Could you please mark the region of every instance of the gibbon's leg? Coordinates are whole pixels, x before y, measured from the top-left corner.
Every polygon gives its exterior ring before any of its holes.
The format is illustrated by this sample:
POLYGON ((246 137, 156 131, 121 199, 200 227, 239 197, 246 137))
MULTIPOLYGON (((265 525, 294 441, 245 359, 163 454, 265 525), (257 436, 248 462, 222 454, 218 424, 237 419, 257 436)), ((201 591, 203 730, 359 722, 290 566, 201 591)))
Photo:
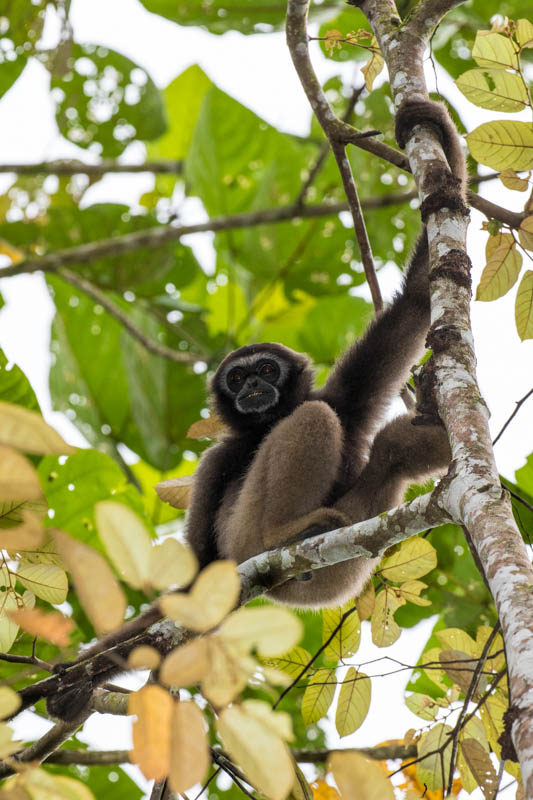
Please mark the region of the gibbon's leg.
POLYGON ((410 482, 423 480, 445 469, 451 458, 449 445, 445 429, 439 425, 413 425, 411 413, 400 416, 384 427, 376 436, 366 465, 358 478, 355 486, 334 503, 334 507, 346 514, 352 522, 368 519, 395 506, 402 501, 403 494, 410 482))
POLYGON ((217 519, 217 548, 221 557, 235 558, 238 562, 282 544, 311 526, 319 525, 325 529, 335 528, 347 524, 347 517, 339 511, 322 506, 337 476, 341 461, 343 442, 343 432, 337 414, 323 401, 308 401, 299 406, 291 415, 281 420, 263 440, 242 485, 236 495, 228 497, 227 512, 224 503, 217 519))
MULTIPOLYGON (((445 469, 450 459, 450 450, 445 430, 440 426, 412 426, 412 415, 405 414, 394 420, 378 433, 373 443, 368 462, 357 481, 356 485, 333 505, 353 523, 370 518, 396 505, 401 501, 408 484, 416 479, 422 479, 445 469)), ((338 606, 359 595, 381 559, 360 557, 312 572, 312 579, 304 583, 293 580, 270 592, 269 596, 278 601, 300 607, 320 608, 338 606)))

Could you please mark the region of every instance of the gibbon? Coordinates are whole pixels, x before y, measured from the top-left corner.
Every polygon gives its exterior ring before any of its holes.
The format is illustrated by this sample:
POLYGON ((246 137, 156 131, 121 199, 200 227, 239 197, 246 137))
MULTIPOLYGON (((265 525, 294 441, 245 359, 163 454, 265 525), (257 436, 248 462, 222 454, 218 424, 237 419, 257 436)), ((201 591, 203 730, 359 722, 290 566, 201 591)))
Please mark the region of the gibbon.
MULTIPOLYGON (((252 556, 290 542, 366 519, 399 504, 407 485, 443 470, 451 460, 448 440, 442 424, 413 425, 414 413, 405 413, 386 423, 387 408, 406 383, 411 366, 420 359, 430 324, 428 239, 424 226, 409 264, 401 291, 352 346, 336 362, 323 388, 313 389, 313 372, 309 357, 274 342, 244 346, 226 356, 209 383, 212 407, 230 429, 226 437, 203 453, 195 478, 187 524, 187 537, 202 566, 217 558, 231 558, 240 563, 252 556)), ((457 134, 444 106, 430 101, 406 102, 397 113, 396 134, 401 147, 414 125, 429 125, 437 131, 449 162, 450 170, 436 163, 422 216, 440 208, 464 209, 465 164, 457 134)), ((360 557, 292 579, 268 594, 277 601, 296 606, 320 608, 339 605, 362 591, 379 559, 360 557)))

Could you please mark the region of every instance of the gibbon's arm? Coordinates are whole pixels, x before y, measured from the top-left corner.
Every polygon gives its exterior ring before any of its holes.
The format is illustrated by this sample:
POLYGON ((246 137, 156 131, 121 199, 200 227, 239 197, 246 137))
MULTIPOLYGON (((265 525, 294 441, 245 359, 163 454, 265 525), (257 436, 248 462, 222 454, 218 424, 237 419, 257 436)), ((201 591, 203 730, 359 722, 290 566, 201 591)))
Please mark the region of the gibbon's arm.
POLYGON ((217 559, 216 534, 214 527, 214 522, 228 479, 228 465, 230 449, 226 447, 226 443, 222 442, 211 446, 202 456, 201 462, 194 475, 192 494, 187 516, 186 533, 187 540, 198 560, 200 568, 217 559))
MULTIPOLYGON (((424 340, 430 323, 428 266, 429 260, 427 236, 425 226, 415 247, 401 291, 389 306, 371 324, 363 337, 348 350, 334 368, 324 387, 316 396, 330 404, 337 412, 348 430, 358 427, 362 435, 371 433, 380 420, 390 401, 397 395, 408 376, 410 367, 418 361, 424 349, 424 340)), ((427 125, 437 132, 450 166, 449 171, 439 162, 428 170, 427 182, 424 188, 428 195, 421 208, 423 222, 429 213, 443 207, 464 210, 464 198, 466 173, 464 157, 456 130, 444 105, 430 101, 405 102, 396 113, 396 138, 402 148, 415 125, 427 125)))

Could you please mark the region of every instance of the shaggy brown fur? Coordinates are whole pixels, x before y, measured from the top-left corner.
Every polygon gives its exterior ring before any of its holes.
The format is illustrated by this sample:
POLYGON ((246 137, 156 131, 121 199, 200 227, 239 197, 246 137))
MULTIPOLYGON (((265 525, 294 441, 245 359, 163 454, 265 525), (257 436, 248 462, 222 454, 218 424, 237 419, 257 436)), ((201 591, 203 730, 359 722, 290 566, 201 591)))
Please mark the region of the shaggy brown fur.
MULTIPOLYGON (((202 565, 216 558, 232 558, 239 562, 304 534, 311 535, 372 517, 400 502, 407 485, 444 469, 451 455, 445 432, 441 425, 413 426, 414 414, 404 414, 383 426, 388 406, 404 386, 411 368, 422 355, 430 322, 427 238, 425 228, 419 239, 400 292, 389 306, 372 322, 362 338, 342 355, 322 389, 313 389, 310 359, 273 342, 242 347, 225 358, 211 381, 212 403, 229 427, 229 436, 203 454, 195 480, 186 534, 202 565), (266 383, 262 377, 265 361, 267 366, 266 383)), ((310 581, 291 580, 269 594, 278 601, 298 606, 335 606, 360 593, 376 565, 376 559, 358 558, 313 572, 310 581)), ((462 203, 464 188, 464 161, 454 128, 442 104, 429 103, 406 104, 398 113, 397 130, 400 143, 406 140, 410 126, 427 123, 439 131, 454 175, 460 179, 444 181, 446 191, 431 194, 431 206, 458 208, 462 203)))

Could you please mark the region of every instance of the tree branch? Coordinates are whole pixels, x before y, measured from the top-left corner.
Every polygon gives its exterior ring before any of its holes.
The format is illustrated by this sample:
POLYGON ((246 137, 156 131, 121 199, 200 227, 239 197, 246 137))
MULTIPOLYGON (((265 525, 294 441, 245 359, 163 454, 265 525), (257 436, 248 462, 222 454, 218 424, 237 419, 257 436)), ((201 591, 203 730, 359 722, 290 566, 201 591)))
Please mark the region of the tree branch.
MULTIPOLYGON (((530 699, 533 694, 533 666, 530 655, 533 645, 533 569, 513 517, 509 500, 501 487, 490 439, 486 408, 476 383, 476 368, 469 314, 470 294, 465 248, 466 220, 461 212, 444 209, 428 214, 427 228, 430 248, 432 327, 427 341, 433 351, 437 408, 449 434, 455 472, 443 502, 451 514, 468 529, 484 570, 498 613, 505 641, 514 714, 512 729, 513 742, 520 759, 527 796, 533 798, 533 709, 530 699)), ((418 4, 415 24, 400 22, 391 0, 363 0, 359 4, 368 19, 387 63, 395 108, 407 99, 427 99, 428 95, 423 72, 423 58, 428 36, 435 21, 430 12, 439 5, 432 2, 418 4)), ((406 144, 406 150, 418 187, 424 186, 424 175, 428 163, 445 163, 444 154, 433 129, 423 125, 415 127, 406 144)))
POLYGON ((156 342, 144 333, 132 320, 129 314, 124 311, 93 283, 69 270, 63 268, 57 271, 58 276, 81 291, 101 306, 126 329, 129 334, 143 345, 149 352, 175 362, 192 364, 202 360, 203 355, 176 350, 156 342))
POLYGON ((77 174, 85 174, 92 177, 101 177, 109 173, 140 173, 147 172, 163 174, 183 174, 183 161, 171 160, 163 160, 134 164, 121 163, 113 160, 104 160, 96 164, 89 164, 76 159, 59 159, 54 161, 25 164, 6 164, 0 165, 0 173, 15 173, 20 175, 54 174, 63 178, 77 174))
MULTIPOLYGON (((241 580, 240 606, 299 574, 360 556, 379 557, 391 546, 431 527, 454 521, 443 507, 443 493, 448 482, 445 477, 433 492, 416 498, 372 519, 306 539, 286 547, 260 554, 239 565, 238 570, 241 580)), ((77 660, 67 665, 62 665, 61 671, 19 691, 22 702, 20 712, 44 697, 50 697, 89 681, 95 684, 110 671, 126 663, 129 653, 140 644, 152 645, 163 657, 176 647, 193 638, 195 634, 176 626, 173 621, 163 620, 157 600, 149 609, 111 634, 104 637, 92 647, 83 651, 77 660)))
POLYGON ((364 270, 376 312, 382 310, 383 302, 375 268, 372 251, 365 224, 363 214, 350 164, 346 156, 344 139, 339 134, 339 125, 347 125, 335 115, 325 95, 313 69, 309 55, 307 25, 308 0, 289 0, 287 8, 286 29, 287 42, 293 63, 314 113, 331 145, 332 150, 337 163, 351 212, 364 270))

